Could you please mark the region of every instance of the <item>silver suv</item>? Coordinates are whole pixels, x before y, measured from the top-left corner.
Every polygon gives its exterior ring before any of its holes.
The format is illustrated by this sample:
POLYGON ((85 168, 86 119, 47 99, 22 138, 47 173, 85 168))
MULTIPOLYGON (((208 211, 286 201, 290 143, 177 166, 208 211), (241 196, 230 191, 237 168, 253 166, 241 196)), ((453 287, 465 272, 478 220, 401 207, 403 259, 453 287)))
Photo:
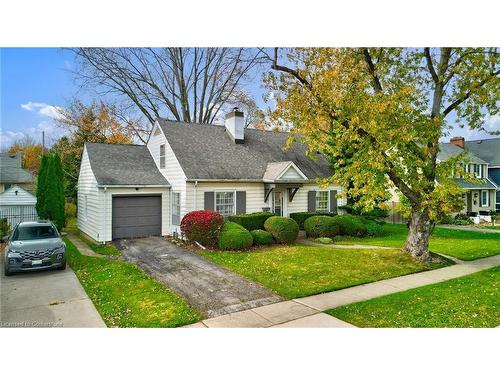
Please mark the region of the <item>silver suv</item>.
POLYGON ((7 242, 5 250, 5 275, 10 276, 15 272, 41 270, 54 268, 62 270, 66 268, 66 249, 65 244, 55 226, 51 222, 45 221, 36 221, 34 222, 22 222, 16 225, 10 236, 4 238, 7 242))

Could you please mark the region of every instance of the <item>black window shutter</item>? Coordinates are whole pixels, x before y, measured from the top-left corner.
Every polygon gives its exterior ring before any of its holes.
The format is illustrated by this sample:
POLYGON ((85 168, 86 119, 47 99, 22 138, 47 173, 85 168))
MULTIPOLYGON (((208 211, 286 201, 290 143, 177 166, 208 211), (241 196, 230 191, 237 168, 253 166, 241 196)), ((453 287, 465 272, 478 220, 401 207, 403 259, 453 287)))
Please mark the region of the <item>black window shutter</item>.
POLYGON ((246 212, 246 191, 237 191, 236 194, 236 214, 245 214, 246 212))
POLYGON ((211 211, 215 211, 214 202, 214 192, 204 192, 204 209, 207 210, 211 211))
POLYGON ((308 191, 308 195, 307 210, 309 212, 315 212, 316 210, 316 191, 308 191))
POLYGON ((337 213, 337 191, 335 190, 331 190, 330 193, 330 209, 329 207, 330 212, 335 213, 337 213))

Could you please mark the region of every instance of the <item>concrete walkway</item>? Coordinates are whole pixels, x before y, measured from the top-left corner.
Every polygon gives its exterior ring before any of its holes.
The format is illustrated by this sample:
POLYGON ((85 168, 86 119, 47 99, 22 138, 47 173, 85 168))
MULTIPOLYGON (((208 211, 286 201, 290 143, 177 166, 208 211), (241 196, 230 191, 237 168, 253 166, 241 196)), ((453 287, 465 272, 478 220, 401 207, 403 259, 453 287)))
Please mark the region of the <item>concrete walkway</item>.
POLYGON ((282 301, 283 298, 261 285, 219 266, 196 254, 180 247, 160 237, 150 237, 141 239, 121 240, 117 241, 118 247, 122 250, 122 254, 125 259, 136 264, 170 289, 186 299, 188 303, 202 314, 209 318, 254 308, 282 301))
POLYGON ((378 297, 451 279, 467 275, 500 265, 500 255, 467 262, 439 269, 407 275, 335 291, 278 303, 205 320, 185 327, 195 327, 204 328, 223 327, 227 328, 238 327, 258 327, 262 328, 273 327, 291 327, 314 328, 337 327, 354 327, 354 326, 324 313, 325 310, 378 297))
MULTIPOLYGON (((64 270, 52 270, 17 274, 7 277, 2 272, 0 278, 0 327, 107 327, 103 321, 92 302, 87 295, 73 271, 68 267, 64 270)), ((1 264, 1 269, 3 269, 4 256, 0 252, 1 264)))
POLYGON ((464 226, 458 225, 446 225, 442 224, 444 225, 437 225, 437 227, 449 229, 478 232, 485 233, 500 233, 500 230, 494 229, 481 228, 481 227, 465 225, 464 226))
POLYGON ((81 254, 88 256, 101 257, 105 257, 104 255, 96 253, 83 241, 75 235, 71 233, 68 233, 67 236, 70 241, 76 246, 81 254))

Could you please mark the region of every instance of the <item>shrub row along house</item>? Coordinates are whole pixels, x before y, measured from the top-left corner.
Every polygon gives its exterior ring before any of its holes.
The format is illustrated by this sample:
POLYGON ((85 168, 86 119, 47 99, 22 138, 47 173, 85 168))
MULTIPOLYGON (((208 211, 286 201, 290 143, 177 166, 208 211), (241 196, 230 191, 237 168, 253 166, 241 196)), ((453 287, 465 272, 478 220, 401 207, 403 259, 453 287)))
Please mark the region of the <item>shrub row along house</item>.
POLYGON ((197 210, 213 210, 226 217, 233 214, 269 211, 281 216, 288 216, 292 213, 305 211, 336 212, 338 206, 346 202, 339 197, 341 186, 320 187, 316 180, 330 175, 330 168, 326 160, 319 154, 314 161, 306 156, 306 146, 296 142, 288 150, 283 150, 288 133, 245 128, 243 113, 235 109, 226 115, 224 126, 206 125, 170 121, 163 119, 157 119, 146 145, 116 145, 87 143, 84 147, 78 185, 78 228, 96 241, 110 241, 114 239, 179 233, 181 219, 186 213, 197 210))

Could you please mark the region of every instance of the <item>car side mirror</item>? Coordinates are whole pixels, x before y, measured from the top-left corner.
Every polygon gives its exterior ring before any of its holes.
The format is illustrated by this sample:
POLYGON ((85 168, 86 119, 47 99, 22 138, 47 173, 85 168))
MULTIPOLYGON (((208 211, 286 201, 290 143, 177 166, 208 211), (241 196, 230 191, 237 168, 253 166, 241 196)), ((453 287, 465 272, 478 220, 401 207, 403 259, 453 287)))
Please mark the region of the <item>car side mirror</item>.
POLYGON ((60 232, 61 236, 64 236, 62 237, 67 236, 67 232, 60 232))
POLYGON ((3 242, 7 242, 9 240, 9 236, 7 235, 8 236, 4 236, 2 239, 3 242))

